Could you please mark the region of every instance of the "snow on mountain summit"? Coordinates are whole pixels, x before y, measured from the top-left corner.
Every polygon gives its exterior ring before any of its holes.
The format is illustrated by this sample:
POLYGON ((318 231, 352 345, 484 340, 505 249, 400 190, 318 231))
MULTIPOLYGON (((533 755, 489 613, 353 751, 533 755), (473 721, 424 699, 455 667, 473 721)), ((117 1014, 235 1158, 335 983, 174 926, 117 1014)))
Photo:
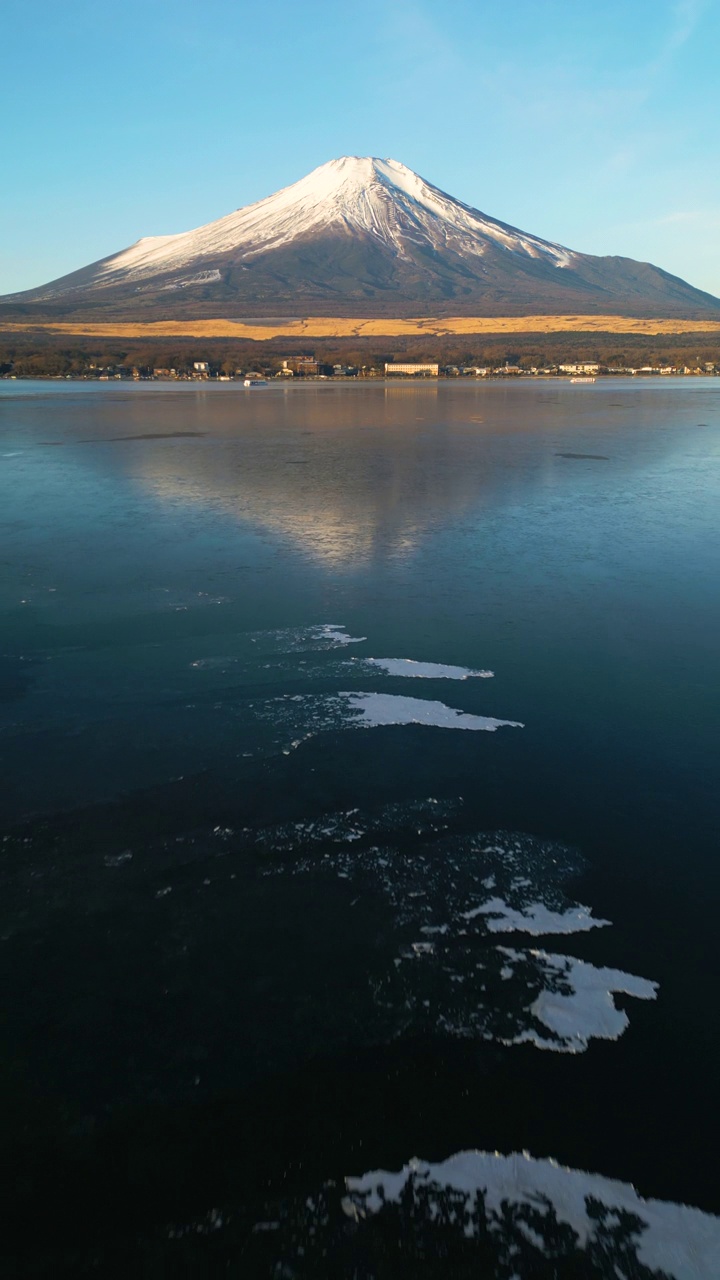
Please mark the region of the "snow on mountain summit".
POLYGON ((717 315, 720 301, 650 264, 615 256, 595 256, 576 252, 498 221, 442 191, 396 159, 344 156, 325 163, 295 183, 267 197, 188 232, 144 238, 125 249, 39 287, 0 300, 6 311, 18 306, 58 316, 136 319, 271 317, 304 315, 363 316, 584 314, 717 315))
POLYGON ((489 240, 511 252, 545 260, 557 266, 568 266, 574 257, 571 251, 496 221, 444 193, 397 160, 347 156, 327 162, 297 182, 268 197, 189 232, 175 235, 144 238, 103 262, 101 275, 136 279, 193 265, 203 258, 234 251, 247 260, 289 244, 295 239, 329 230, 366 233, 385 243, 402 259, 422 245, 434 250, 482 256, 489 240))

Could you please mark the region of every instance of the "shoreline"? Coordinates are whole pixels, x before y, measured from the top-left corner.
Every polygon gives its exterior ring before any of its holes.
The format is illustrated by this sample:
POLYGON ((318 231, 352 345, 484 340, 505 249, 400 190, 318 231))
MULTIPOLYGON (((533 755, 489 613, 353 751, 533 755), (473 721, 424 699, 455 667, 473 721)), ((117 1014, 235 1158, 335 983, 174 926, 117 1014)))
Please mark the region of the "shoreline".
MULTIPOLYGON (((494 373, 480 376, 462 375, 413 376, 407 375, 389 378, 370 375, 342 376, 305 375, 292 378, 271 376, 267 384, 288 387, 310 384, 344 385, 371 384, 379 386, 436 386, 440 383, 463 384, 506 383, 529 380, 544 383, 563 383, 572 384, 578 381, 574 375, 533 373, 525 370, 510 374, 494 373)), ((120 384, 124 386, 154 383, 170 385, 185 384, 199 388, 218 385, 233 385, 243 388, 244 379, 240 377, 214 377, 202 378, 186 376, 171 377, 145 376, 137 378, 126 376, 92 377, 85 375, 16 375, 0 375, 0 382, 64 382, 120 384)), ((671 374, 621 371, 617 373, 605 373, 581 380, 583 384, 612 380, 645 381, 673 381, 691 379, 711 379, 720 377, 719 373, 692 370, 688 374, 678 371, 671 374)))

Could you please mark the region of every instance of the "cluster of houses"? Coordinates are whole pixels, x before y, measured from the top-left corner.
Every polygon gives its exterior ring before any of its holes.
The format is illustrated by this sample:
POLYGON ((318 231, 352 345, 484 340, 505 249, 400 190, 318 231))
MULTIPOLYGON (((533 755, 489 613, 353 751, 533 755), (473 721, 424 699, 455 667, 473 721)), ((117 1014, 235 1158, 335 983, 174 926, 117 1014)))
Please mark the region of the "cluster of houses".
POLYGON ((554 376, 594 377, 600 374, 623 375, 720 375, 720 363, 709 362, 696 366, 650 365, 638 366, 608 366, 595 362, 577 362, 539 367, 535 366, 525 367, 506 363, 500 366, 459 366, 449 365, 441 367, 437 364, 385 363, 385 376, 397 375, 426 377, 431 376, 461 377, 554 376))
MULTIPOLYGON (((314 356, 289 356, 281 361, 281 366, 274 374, 276 378, 347 376, 355 376, 361 371, 353 367, 340 364, 330 366, 322 365, 314 356)), ((174 368, 157 367, 152 369, 152 378, 190 378, 196 380, 210 379, 226 381, 245 377, 245 371, 237 368, 233 374, 214 373, 210 361, 194 361, 191 374, 180 373, 174 368)), ((137 380, 149 376, 134 366, 132 370, 132 377, 137 380)))
MULTIPOLYGON (((312 355, 297 355, 283 358, 273 376, 278 379, 289 379, 297 377, 311 377, 325 380, 330 377, 379 377, 402 379, 412 378, 471 377, 475 378, 545 376, 595 377, 600 374, 633 376, 661 375, 720 375, 720 362, 707 362, 696 366, 678 365, 608 366, 592 361, 584 361, 554 365, 526 367, 508 363, 499 366, 451 365, 442 366, 437 362, 384 362, 384 376, 374 367, 359 368, 339 363, 332 365, 324 364, 312 355)), ((238 368, 233 374, 214 372, 210 361, 194 361, 191 373, 185 374, 173 368, 155 367, 150 374, 137 368, 132 368, 132 377, 136 380, 150 376, 154 378, 184 378, 226 381, 244 377, 246 372, 238 368)))
POLYGON ((720 374, 720 363, 707 362, 700 366, 656 366, 646 365, 638 367, 622 366, 606 366, 596 362, 585 361, 540 367, 535 366, 523 367, 506 363, 500 366, 440 366, 436 363, 384 363, 385 376, 424 377, 473 377, 554 376, 594 377, 600 374, 629 375, 711 375, 720 374))

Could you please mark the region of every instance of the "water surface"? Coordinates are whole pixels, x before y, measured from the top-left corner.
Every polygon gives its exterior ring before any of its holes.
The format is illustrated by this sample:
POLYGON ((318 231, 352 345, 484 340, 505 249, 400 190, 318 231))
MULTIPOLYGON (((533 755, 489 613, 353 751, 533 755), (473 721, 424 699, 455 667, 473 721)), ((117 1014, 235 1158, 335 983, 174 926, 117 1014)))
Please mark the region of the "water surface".
MULTIPOLYGON (((460 1150, 520 1151, 636 1185, 641 1195, 719 1210, 710 1124, 720 1066, 717 1024, 717 872, 720 384, 711 378, 655 383, 609 379, 586 387, 561 383, 274 386, 249 396, 241 387, 0 382, 0 720, 5 1143, 23 1172, 12 1204, 14 1249, 28 1248, 39 1202, 55 1256, 87 1242, 87 1203, 92 1204, 99 1250, 169 1239, 166 1224, 199 1221, 216 1206, 250 1221, 274 1195, 304 1196, 330 1178, 404 1166, 412 1155, 441 1162, 460 1150)), ((213 1247, 235 1266, 239 1243, 212 1228, 213 1247)))

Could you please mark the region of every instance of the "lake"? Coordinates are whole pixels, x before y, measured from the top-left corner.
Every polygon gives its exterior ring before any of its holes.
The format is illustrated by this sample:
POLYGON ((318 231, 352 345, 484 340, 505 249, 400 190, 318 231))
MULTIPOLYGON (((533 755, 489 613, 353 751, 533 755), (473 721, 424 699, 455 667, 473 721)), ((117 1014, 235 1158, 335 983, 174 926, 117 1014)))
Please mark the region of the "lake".
POLYGON ((717 1012, 720 558, 720 380, 605 379, 585 386, 558 381, 281 384, 248 393, 238 384, 0 382, 0 791, 3 1143, 12 1184, 5 1196, 5 1275, 436 1276, 437 1257, 453 1258, 451 1275, 599 1275, 630 1248, 635 1276, 711 1276, 719 1245, 716 1118, 720 1047, 717 1012), (551 1248, 552 1221, 538 1213, 538 1194, 553 1206, 565 1236, 551 1248), (554 1246, 570 1270, 542 1270, 554 1246))

